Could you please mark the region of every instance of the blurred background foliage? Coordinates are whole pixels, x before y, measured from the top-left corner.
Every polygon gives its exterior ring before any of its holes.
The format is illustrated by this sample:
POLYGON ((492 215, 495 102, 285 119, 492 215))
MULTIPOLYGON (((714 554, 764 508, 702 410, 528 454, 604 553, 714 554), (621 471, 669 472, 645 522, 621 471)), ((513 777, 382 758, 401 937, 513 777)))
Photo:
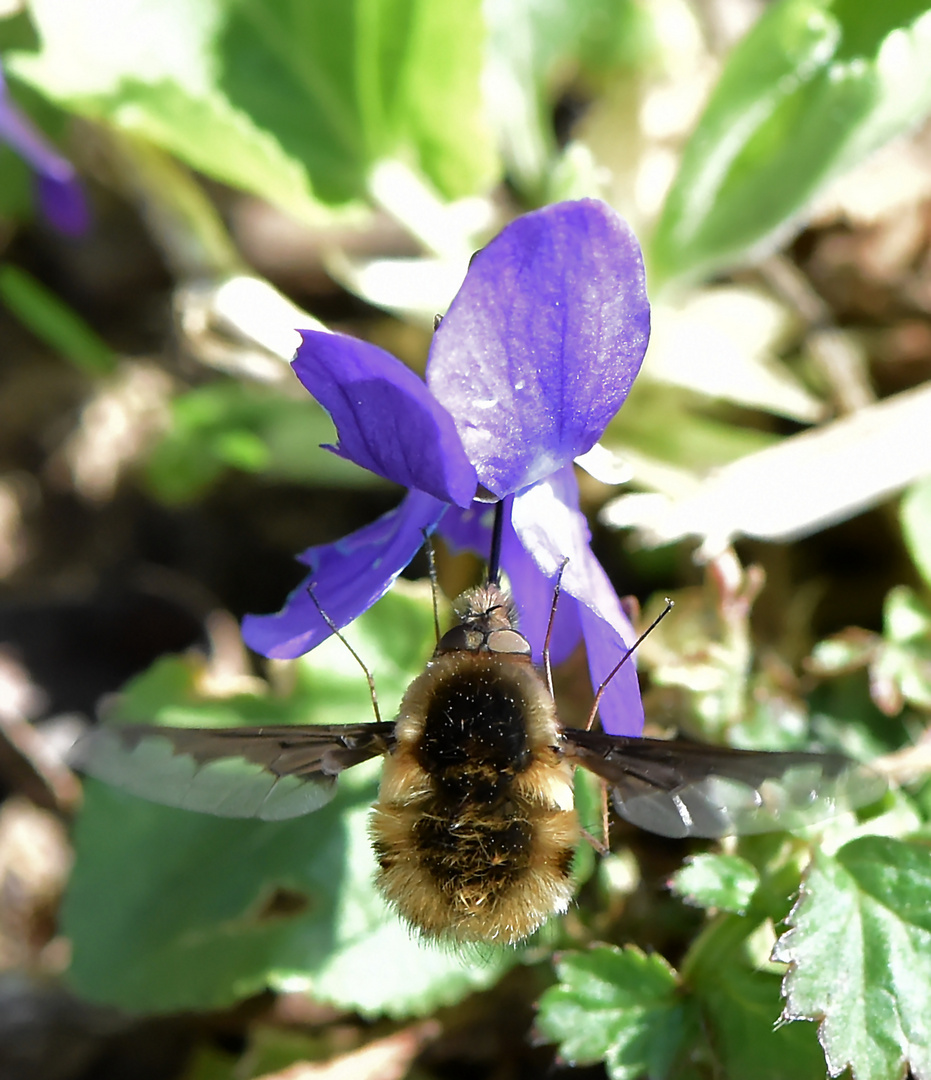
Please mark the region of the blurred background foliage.
MULTIPOLYGON (((310 1076, 526 1077, 586 1064, 613 1077, 783 1077, 931 1075, 931 786, 927 783, 931 679, 931 5, 917 0, 456 0, 35 0, 2 5, 0 51, 10 99, 79 169, 94 219, 83 236, 59 235, 34 207, 28 165, 0 145, 0 970, 0 1075, 40 1080, 140 1077, 212 1080, 310 1076), (678 607, 639 651, 650 730, 766 749, 818 745, 877 762, 895 782, 882 804, 798 836, 752 837, 709 851, 616 827, 609 857, 578 853, 579 902, 521 950, 458 951, 414 940, 373 893, 365 821, 378 770, 351 773, 336 802, 309 818, 277 824, 221 821, 154 806, 90 783, 82 787, 65 763, 67 747, 114 691, 113 717, 208 724, 361 720, 370 710, 365 684, 347 651, 331 643, 296 662, 263 666, 244 656, 235 624, 246 611, 274 611, 301 577, 294 553, 344 534, 395 504, 398 492, 320 449, 332 427, 289 373, 297 327, 324 325, 378 342, 422 372, 434 316, 447 308, 474 251, 516 214, 553 200, 600 196, 631 221, 645 248, 655 327, 641 379, 579 478, 598 553, 619 591, 654 615, 666 594, 678 607)), ((431 649, 432 613, 423 585, 403 583, 349 632, 377 679, 386 716, 431 649)), ((568 723, 587 714, 584 665, 579 657, 558 673, 557 699, 568 723)), ((449 596, 474 580, 478 565, 439 552, 441 583, 449 596)), ((580 807, 594 825, 598 800, 580 783, 580 807)))

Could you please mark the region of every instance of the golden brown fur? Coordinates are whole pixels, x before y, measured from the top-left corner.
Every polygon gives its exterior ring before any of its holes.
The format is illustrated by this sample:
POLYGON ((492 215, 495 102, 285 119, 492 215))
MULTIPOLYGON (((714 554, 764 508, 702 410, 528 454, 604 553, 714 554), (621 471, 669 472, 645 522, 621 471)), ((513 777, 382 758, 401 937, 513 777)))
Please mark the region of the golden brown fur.
POLYGON ((572 896, 571 865, 579 830, 573 804, 571 768, 559 757, 557 721, 553 699, 528 657, 456 650, 435 656, 424 673, 411 684, 402 702, 396 728, 397 746, 388 756, 371 827, 382 891, 405 919, 429 935, 451 935, 462 940, 517 942, 535 931, 552 913, 565 911, 572 896))

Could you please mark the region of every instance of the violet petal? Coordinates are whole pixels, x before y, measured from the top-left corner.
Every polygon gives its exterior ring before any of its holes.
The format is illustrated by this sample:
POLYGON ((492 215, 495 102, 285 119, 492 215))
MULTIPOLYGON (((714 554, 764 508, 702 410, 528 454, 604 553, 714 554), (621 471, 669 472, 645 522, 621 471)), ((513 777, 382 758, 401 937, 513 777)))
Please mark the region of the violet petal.
POLYGON ((438 532, 454 552, 469 551, 485 559, 489 556, 495 507, 495 503, 474 501, 468 509, 452 508, 444 518, 438 532))
POLYGON ((89 225, 90 215, 85 195, 74 168, 49 142, 10 98, 1 67, 0 70, 0 140, 10 146, 37 174, 38 200, 49 223, 58 230, 69 235, 77 235, 85 231, 89 225))
POLYGON ((626 223, 606 205, 593 199, 553 205, 517 219, 475 256, 465 280, 435 335, 427 371, 428 386, 452 416, 481 483, 499 497, 517 491, 549 475, 592 447, 624 400, 641 363, 649 337, 649 312, 640 247, 626 223))
POLYGON ((292 364, 303 385, 330 414, 338 431, 338 446, 328 448, 366 469, 408 488, 427 493, 446 502, 468 507, 476 491, 476 472, 466 456, 451 417, 435 399, 418 376, 390 354, 371 344, 348 336, 314 331, 302 331, 303 342, 292 364))
MULTIPOLYGON (((555 575, 563 560, 568 558, 562 581, 563 590, 580 602, 578 613, 586 643, 593 683, 596 688, 621 657, 636 635, 606 574, 589 547, 589 528, 578 506, 578 488, 570 466, 515 497, 512 512, 514 528, 521 542, 545 576, 555 575)), ((611 733, 639 733, 643 719, 634 663, 632 659, 623 666, 607 687, 601 703, 600 714, 604 729, 611 733)))
POLYGON ((447 508, 447 504, 421 492, 409 492, 399 507, 359 530, 333 543, 310 548, 298 558, 312 568, 312 572, 289 596, 282 610, 274 615, 246 615, 242 624, 243 639, 250 648, 264 656, 286 659, 304 654, 326 639, 332 633, 307 591, 311 582, 319 605, 338 627, 345 626, 369 608, 386 592, 424 543, 424 532, 431 533, 447 508))
MULTIPOLYGON (((520 541, 511 524, 505 527, 502 543, 502 566, 507 575, 519 614, 521 631, 531 643, 534 660, 542 664, 546 634, 553 611, 555 576, 549 578, 543 574, 530 554, 520 541)), ((577 603, 574 597, 562 590, 557 602, 550 642, 550 662, 556 666, 568 659, 581 640, 581 630, 577 603)))
POLYGON ((90 225, 90 211, 82 188, 75 178, 62 180, 49 176, 38 176, 36 184, 39 203, 47 222, 60 232, 68 236, 79 236, 86 232, 90 225))

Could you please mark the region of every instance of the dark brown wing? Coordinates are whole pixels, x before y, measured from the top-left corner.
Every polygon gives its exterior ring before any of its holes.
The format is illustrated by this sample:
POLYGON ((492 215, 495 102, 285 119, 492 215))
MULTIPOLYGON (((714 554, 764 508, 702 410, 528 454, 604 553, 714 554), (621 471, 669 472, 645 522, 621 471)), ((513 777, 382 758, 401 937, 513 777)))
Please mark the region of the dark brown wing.
POLYGON ((176 728, 153 725, 101 725, 75 745, 74 765, 88 774, 143 797, 168 805, 230 817, 254 817, 273 821, 294 817, 319 809, 333 796, 337 776, 342 770, 389 751, 394 745, 394 723, 368 723, 336 726, 299 726, 277 725, 229 728, 176 728))
POLYGON ((575 729, 563 729, 565 757, 608 781, 617 814, 641 828, 668 837, 715 837, 736 833, 744 834, 802 827, 879 799, 886 787, 884 779, 838 753, 764 752, 709 746, 685 740, 660 740, 612 735, 575 729))

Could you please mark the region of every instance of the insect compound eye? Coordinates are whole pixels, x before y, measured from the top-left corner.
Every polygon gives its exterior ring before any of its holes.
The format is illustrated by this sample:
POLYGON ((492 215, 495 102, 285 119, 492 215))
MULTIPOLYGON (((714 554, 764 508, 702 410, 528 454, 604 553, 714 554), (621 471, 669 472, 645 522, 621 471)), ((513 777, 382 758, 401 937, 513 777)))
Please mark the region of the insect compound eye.
POLYGON ((527 639, 517 631, 510 629, 500 629, 492 630, 471 628, 463 624, 452 628, 442 637, 435 651, 435 655, 459 651, 476 653, 486 651, 497 655, 531 657, 531 647, 527 639))
POLYGON ((461 651, 476 652, 480 650, 485 640, 485 636, 482 631, 471 629, 463 623, 452 628, 442 636, 434 653, 438 655, 444 653, 461 651))
POLYGON ((487 645, 490 651, 497 654, 504 654, 531 657, 531 646, 527 639, 517 631, 510 629, 494 630, 487 636, 487 645))

